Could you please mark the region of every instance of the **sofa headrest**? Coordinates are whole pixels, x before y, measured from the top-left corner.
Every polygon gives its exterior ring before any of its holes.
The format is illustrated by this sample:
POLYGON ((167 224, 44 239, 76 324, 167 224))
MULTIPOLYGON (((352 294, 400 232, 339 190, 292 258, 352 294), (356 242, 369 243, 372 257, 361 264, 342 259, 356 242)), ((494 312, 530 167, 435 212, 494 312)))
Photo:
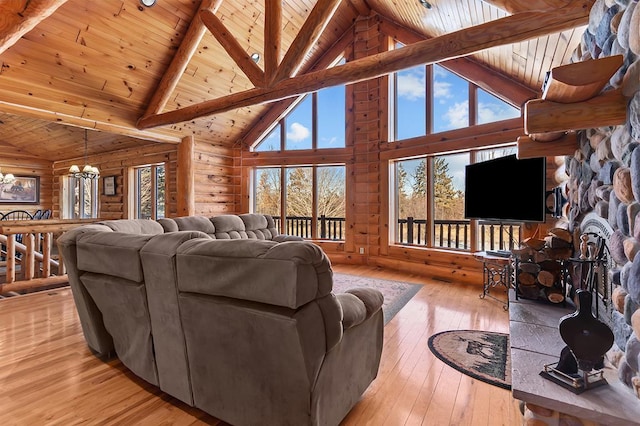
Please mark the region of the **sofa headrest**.
POLYGON ((86 233, 103 232, 113 232, 112 229, 104 225, 94 223, 81 226, 70 230, 62 234, 56 241, 59 246, 63 246, 76 245, 78 237, 86 233))
POLYGON ((329 260, 322 250, 315 244, 305 241, 278 243, 270 241, 249 239, 231 240, 215 240, 193 239, 182 244, 177 251, 178 286, 180 291, 227 297, 287 307, 295 309, 319 297, 329 294, 332 288, 332 273, 329 260))
POLYGON ((162 218, 157 220, 157 221, 163 228, 165 233, 174 232, 178 232, 179 230, 178 226, 174 219, 168 218, 162 218))
POLYGON ((151 234, 136 234, 124 232, 88 232, 78 236, 77 241, 77 265, 79 270, 109 275, 124 278, 136 282, 143 282, 143 273, 139 250, 155 235, 151 234))
POLYGON ((106 226, 117 232, 120 232, 136 234, 159 234, 164 233, 163 227, 156 221, 145 219, 122 219, 120 220, 116 220, 102 221, 98 223, 106 226))
POLYGON ((238 215, 220 215, 210 218, 215 228, 215 235, 217 239, 244 239, 248 238, 243 220, 238 215))
POLYGON ((266 216, 261 214, 250 213, 248 214, 244 214, 238 215, 244 223, 246 232, 248 236, 248 238, 272 240, 275 236, 273 233, 275 229, 268 229, 268 222, 266 216))
MULTIPOLYGON (((213 235, 217 231, 210 219, 206 217, 202 216, 186 216, 184 217, 179 217, 171 219, 162 219, 163 222, 158 221, 161 223, 170 221, 174 222, 177 227, 176 231, 198 231, 213 235)), ((162 225, 163 227, 166 225, 162 225)))

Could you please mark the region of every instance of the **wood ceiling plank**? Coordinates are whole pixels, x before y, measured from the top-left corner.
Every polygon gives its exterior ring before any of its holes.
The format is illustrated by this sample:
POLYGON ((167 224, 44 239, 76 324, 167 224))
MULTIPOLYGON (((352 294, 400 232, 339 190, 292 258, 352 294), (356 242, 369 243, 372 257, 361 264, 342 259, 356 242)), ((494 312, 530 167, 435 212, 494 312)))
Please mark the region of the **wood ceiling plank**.
POLYGON ((142 129, 188 120, 245 106, 277 100, 336 85, 366 80, 420 64, 432 63, 469 54, 479 50, 538 36, 542 34, 582 25, 588 20, 588 8, 582 7, 563 11, 522 13, 410 45, 400 49, 374 55, 336 67, 303 75, 285 80, 268 90, 254 89, 205 102, 151 117, 144 117, 139 120, 138 127, 142 129))
POLYGON ((482 0, 485 2, 494 6, 495 7, 508 12, 512 14, 529 11, 551 10, 564 7, 571 3, 572 0, 482 0))

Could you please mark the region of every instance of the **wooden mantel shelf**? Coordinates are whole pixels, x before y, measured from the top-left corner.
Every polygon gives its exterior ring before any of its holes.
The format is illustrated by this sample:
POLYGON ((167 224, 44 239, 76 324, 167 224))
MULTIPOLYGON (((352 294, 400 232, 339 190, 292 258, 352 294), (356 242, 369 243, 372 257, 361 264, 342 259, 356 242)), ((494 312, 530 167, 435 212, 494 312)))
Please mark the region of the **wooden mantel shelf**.
POLYGON ((600 93, 610 79, 623 64, 623 55, 615 55, 607 57, 568 64, 553 68, 549 73, 548 77, 544 85, 542 97, 543 100, 564 103, 569 103, 585 101, 594 97, 600 93))
POLYGON ((550 364, 558 361, 560 352, 565 345, 560 336, 558 326, 561 317, 575 310, 523 299, 516 300, 511 289, 509 306, 510 320, 510 334, 512 377, 512 391, 514 398, 583 419, 587 419, 605 425, 640 425, 640 401, 633 392, 618 380, 616 368, 609 367, 604 370, 608 385, 595 388, 578 395, 540 376, 545 364, 550 364))
POLYGON ((542 98, 528 101, 524 107, 524 130, 527 135, 518 140, 518 158, 529 158, 544 151, 547 156, 572 154, 578 147, 577 138, 562 137, 563 133, 575 130, 623 124, 627 121, 626 101, 620 90, 602 91, 610 79, 624 62, 622 54, 569 64, 554 68, 550 71, 543 88, 542 98), (542 136, 537 141, 535 135, 559 135, 546 139, 542 136))

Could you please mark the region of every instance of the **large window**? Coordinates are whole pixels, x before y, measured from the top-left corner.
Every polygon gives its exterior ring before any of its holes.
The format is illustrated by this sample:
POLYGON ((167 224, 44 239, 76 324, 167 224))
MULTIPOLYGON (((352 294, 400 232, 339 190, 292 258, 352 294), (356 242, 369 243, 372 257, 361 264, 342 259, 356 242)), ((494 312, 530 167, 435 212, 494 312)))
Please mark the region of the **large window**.
POLYGON ((99 214, 98 179, 78 178, 67 176, 63 176, 63 188, 62 207, 61 218, 66 219, 98 218, 99 214))
POLYGON ((145 219, 157 219, 165 217, 165 168, 164 164, 158 164, 134 168, 134 197, 135 217, 145 219))
MULTIPOLYGON (((519 110, 441 66, 435 64, 418 66, 397 72, 390 75, 391 100, 390 105, 390 140, 402 140, 466 127, 475 124, 482 124, 521 116, 519 110), (470 117, 470 102, 475 105, 476 117, 470 117)), ((397 43, 395 48, 402 48, 403 44, 397 43)))
POLYGON ((345 206, 345 165, 318 165, 314 166, 278 167, 257 167, 254 172, 253 212, 272 215, 280 228, 281 232, 306 238, 338 240, 344 240, 345 206), (282 211, 286 212, 283 218, 282 211))
POLYGON ((515 153, 515 146, 438 155, 431 155, 393 161, 391 165, 393 203, 390 213, 390 219, 396 224, 392 229, 392 239, 395 243, 440 248, 448 248, 462 250, 470 250, 473 245, 483 250, 508 249, 518 245, 520 227, 519 223, 500 223, 488 221, 477 221, 477 240, 472 244, 471 221, 464 218, 464 197, 465 167, 470 163, 472 156, 477 162, 508 155, 515 153))
POLYGON ((324 89, 304 96, 286 116, 277 122, 271 132, 252 149, 258 152, 288 150, 339 148, 345 148, 345 130, 346 126, 345 113, 345 86, 337 86, 324 89))

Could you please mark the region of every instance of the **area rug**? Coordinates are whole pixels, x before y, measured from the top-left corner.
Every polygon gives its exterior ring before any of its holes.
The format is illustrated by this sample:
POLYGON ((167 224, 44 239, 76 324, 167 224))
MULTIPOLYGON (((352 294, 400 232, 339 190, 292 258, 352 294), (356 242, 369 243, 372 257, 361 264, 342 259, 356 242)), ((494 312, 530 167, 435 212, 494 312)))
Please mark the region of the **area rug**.
POLYGON ((367 277, 363 276, 358 276, 334 272, 333 277, 333 293, 340 293, 350 288, 357 287, 367 287, 374 288, 381 291, 384 297, 383 307, 382 305, 385 326, 420 289, 423 285, 367 277))
POLYGON ((467 375, 487 383, 506 389, 511 389, 511 370, 509 352, 509 334, 471 330, 454 330, 441 332, 431 336, 428 341, 429 347, 436 357, 453 368, 467 375))

